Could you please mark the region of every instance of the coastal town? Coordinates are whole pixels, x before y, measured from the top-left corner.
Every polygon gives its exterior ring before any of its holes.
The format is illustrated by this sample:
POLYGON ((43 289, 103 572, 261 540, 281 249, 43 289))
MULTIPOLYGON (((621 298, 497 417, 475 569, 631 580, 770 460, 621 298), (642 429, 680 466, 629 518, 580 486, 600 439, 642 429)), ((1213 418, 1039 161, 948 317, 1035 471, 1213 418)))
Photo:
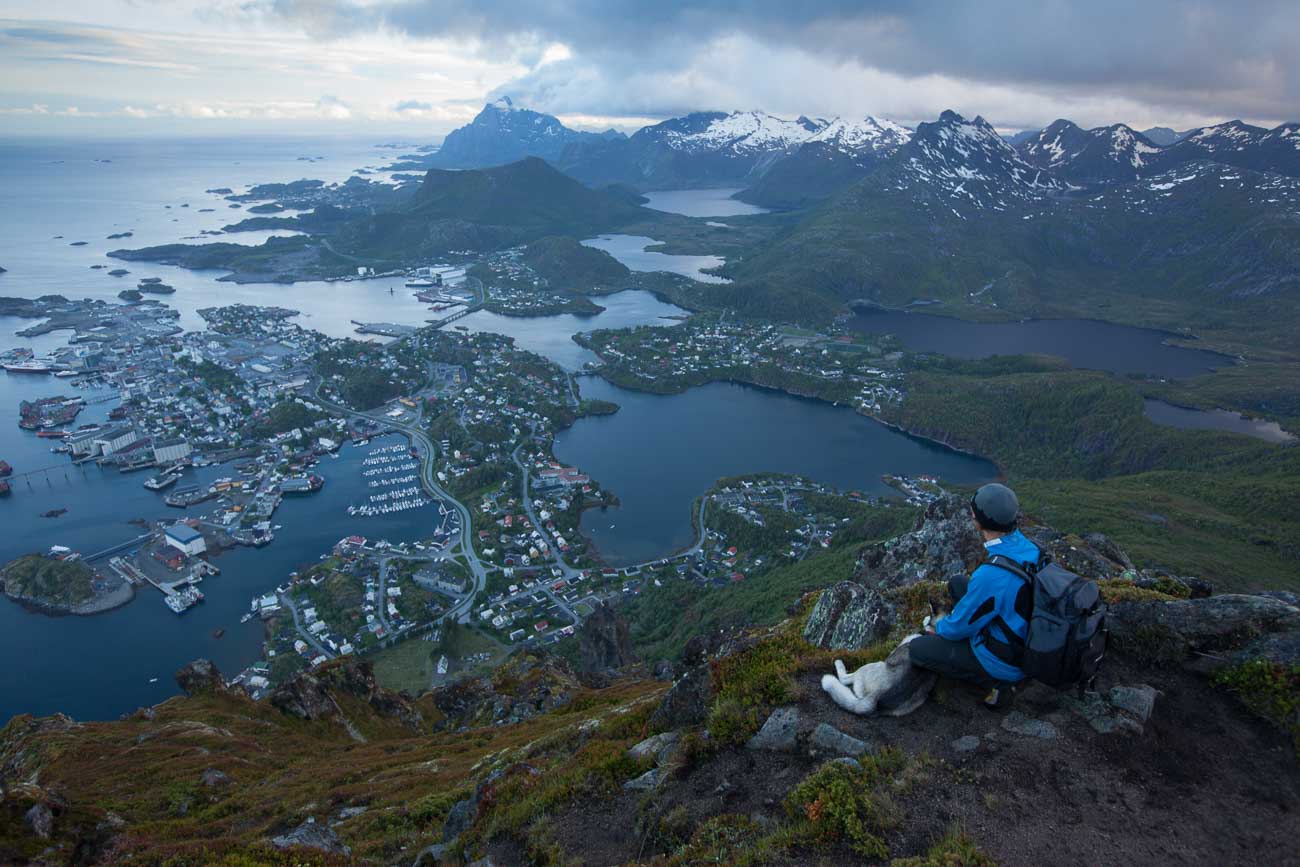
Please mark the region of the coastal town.
MULTIPOLYGON (((265 622, 263 656, 234 679, 256 697, 295 673, 348 653, 419 658, 427 685, 498 657, 512 648, 563 642, 602 603, 633 599, 646 588, 676 581, 725 588, 841 541, 880 499, 785 476, 725 480, 696 501, 696 543, 672 556, 615 568, 604 563, 579 527, 585 510, 618 505, 616 493, 551 454, 556 433, 585 416, 615 412, 616 405, 581 398, 573 375, 503 336, 434 325, 404 328, 382 341, 332 338, 300 326, 294 309, 237 305, 202 309, 203 331, 182 332, 166 304, 148 298, 117 305, 48 297, 34 301, 7 300, 6 312, 42 320, 29 331, 69 330, 68 348, 40 357, 18 347, 5 354, 6 367, 63 384, 66 392, 22 404, 19 425, 51 443, 51 459, 138 476, 176 516, 137 525, 137 534, 103 551, 54 548, 26 565, 43 575, 50 563, 76 577, 77 592, 57 600, 25 599, 37 609, 89 614, 127 603, 139 592, 155 592, 178 615, 220 589, 221 551, 274 544, 284 498, 314 495, 330 482, 342 452, 359 496, 345 508, 355 527, 309 568, 299 569, 251 599, 242 619, 265 622), (417 539, 394 543, 365 533, 365 520, 417 510, 425 516, 417 539), (112 402, 104 422, 76 424, 84 408, 112 402)), ((578 336, 600 359, 586 371, 643 390, 673 392, 714 378, 756 381, 873 411, 903 395, 898 350, 886 340, 852 339, 697 316, 684 323, 578 336)), ((508 253, 484 263, 475 292, 448 290, 435 270, 413 271, 408 285, 435 315, 485 292, 488 307, 506 305, 514 290, 533 300, 546 297, 529 270, 508 253)), ((939 490, 932 479, 889 479, 907 504, 922 504, 939 490)), ((43 469, 5 466, 7 491, 43 469)), ((16 599, 32 585, 10 578, 6 592, 16 599)), ((528 303, 508 313, 538 315, 528 303)))
POLYGON ((891 338, 842 333, 823 334, 795 328, 733 321, 719 315, 697 315, 676 328, 643 327, 616 331, 594 331, 579 340, 600 358, 590 369, 618 385, 658 393, 676 393, 710 381, 729 380, 776 388, 854 407, 864 414, 873 415, 904 398, 903 374, 899 367, 905 355, 891 338))

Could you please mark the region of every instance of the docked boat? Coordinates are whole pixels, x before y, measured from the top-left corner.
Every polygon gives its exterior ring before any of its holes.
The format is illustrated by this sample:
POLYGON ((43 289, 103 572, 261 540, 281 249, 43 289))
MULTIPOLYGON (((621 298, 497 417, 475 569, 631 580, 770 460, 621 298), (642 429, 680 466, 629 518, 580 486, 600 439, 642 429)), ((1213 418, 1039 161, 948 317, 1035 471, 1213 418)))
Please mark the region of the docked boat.
POLYGON ((0 479, 0 496, 5 496, 11 494, 11 487, 9 482, 4 479, 0 479))
POLYGON ((36 433, 36 436, 40 438, 54 438, 61 439, 67 437, 70 433, 65 430, 41 430, 36 433))
POLYGON ((3 368, 8 372, 30 374, 50 374, 54 369, 46 362, 33 359, 33 360, 10 362, 3 364, 3 368))
POLYGON ((280 484, 280 491, 286 495, 303 495, 313 493, 320 490, 324 483, 324 478, 315 474, 310 474, 305 476, 284 479, 280 484))
POLYGON ((143 487, 152 491, 158 491, 163 490, 175 484, 180 479, 180 472, 173 470, 169 470, 158 474, 150 478, 143 483, 143 487))
POLYGON ((0 477, 6 477, 12 474, 13 470, 12 466, 3 460, 0 460, 0 477))
POLYGON ((408 288, 423 289, 433 288, 438 285, 434 280, 426 278, 414 278, 406 281, 404 285, 408 288))

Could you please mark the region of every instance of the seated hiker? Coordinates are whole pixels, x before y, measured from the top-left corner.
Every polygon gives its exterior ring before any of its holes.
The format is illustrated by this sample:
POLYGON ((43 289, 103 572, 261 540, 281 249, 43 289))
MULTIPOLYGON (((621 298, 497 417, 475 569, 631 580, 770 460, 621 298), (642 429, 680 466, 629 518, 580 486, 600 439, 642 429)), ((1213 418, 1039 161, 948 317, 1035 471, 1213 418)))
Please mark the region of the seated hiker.
MULTIPOLYGON (((949 581, 949 592, 954 604, 953 610, 910 644, 911 663, 944 676, 990 688, 983 702, 992 709, 1008 706, 1014 698, 1016 685, 1025 678, 1019 663, 1033 605, 1033 587, 1012 571, 985 563, 976 568, 970 577, 956 576, 949 581)), ((1013 491, 1001 484, 982 485, 971 500, 971 511, 989 556, 1001 555, 1026 567, 1037 567, 1042 552, 1017 529, 1018 500, 1013 491)))

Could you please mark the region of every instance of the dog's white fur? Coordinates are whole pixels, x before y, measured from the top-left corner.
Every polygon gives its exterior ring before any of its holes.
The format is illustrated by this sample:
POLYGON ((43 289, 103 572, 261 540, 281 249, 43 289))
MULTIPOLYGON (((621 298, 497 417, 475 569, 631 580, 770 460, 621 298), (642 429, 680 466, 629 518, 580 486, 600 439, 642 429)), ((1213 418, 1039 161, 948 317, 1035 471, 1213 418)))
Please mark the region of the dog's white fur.
MULTIPOLYGON (((920 635, 915 633, 904 639, 885 661, 868 664, 850 673, 841 660, 835 660, 836 674, 823 676, 822 687, 840 707, 855 714, 868 715, 875 713, 881 696, 899 686, 906 678, 914 676, 909 657, 903 646, 920 635)), ((928 695, 930 685, 923 677, 913 694, 903 696, 902 702, 892 707, 881 708, 879 712, 892 716, 900 716, 910 713, 923 703, 928 695)))

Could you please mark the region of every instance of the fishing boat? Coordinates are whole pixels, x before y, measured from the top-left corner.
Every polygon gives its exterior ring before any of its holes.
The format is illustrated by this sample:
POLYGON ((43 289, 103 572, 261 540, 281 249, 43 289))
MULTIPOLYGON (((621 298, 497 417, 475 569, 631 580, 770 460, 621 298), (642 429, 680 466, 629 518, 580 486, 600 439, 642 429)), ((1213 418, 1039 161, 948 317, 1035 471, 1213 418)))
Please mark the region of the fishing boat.
POLYGON ((0 477, 6 477, 12 474, 13 470, 12 466, 3 460, 0 460, 0 477))
POLYGON ((0 478, 0 496, 5 496, 11 494, 11 487, 8 481, 0 478))

